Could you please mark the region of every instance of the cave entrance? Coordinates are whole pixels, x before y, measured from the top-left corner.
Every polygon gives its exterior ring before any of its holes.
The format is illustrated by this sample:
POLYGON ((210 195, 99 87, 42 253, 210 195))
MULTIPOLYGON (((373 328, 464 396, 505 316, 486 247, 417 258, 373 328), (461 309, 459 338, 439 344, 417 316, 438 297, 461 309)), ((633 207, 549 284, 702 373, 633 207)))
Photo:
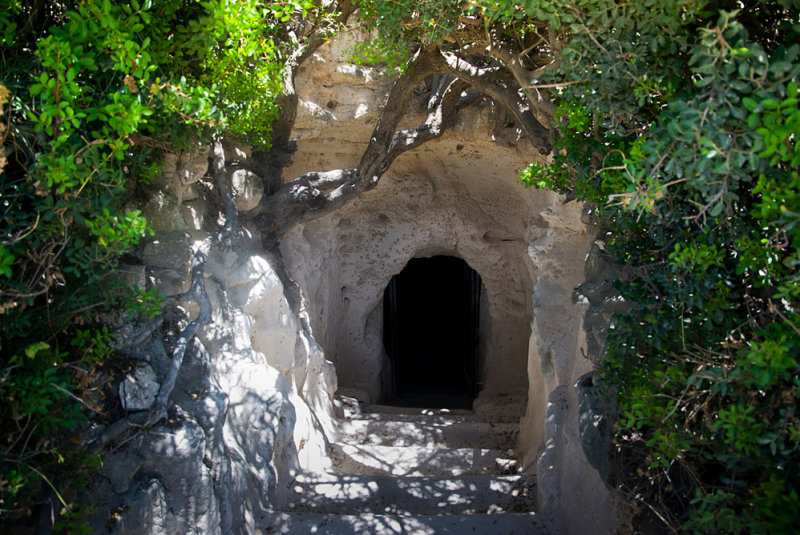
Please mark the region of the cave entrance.
POLYGON ((403 406, 470 408, 477 394, 478 378, 478 343, 481 278, 463 259, 447 256, 411 259, 401 272, 392 278, 384 293, 384 345, 391 363, 391 391, 387 397, 392 404, 403 406))

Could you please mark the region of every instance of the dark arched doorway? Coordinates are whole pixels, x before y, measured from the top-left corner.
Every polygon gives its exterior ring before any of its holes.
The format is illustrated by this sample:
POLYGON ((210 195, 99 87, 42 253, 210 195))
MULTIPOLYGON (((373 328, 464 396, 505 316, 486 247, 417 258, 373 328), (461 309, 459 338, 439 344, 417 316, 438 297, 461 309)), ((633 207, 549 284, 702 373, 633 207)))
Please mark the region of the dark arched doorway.
POLYGON ((433 407, 469 408, 477 393, 478 369, 478 340, 481 278, 463 259, 446 256, 412 259, 402 271, 393 277, 384 293, 384 346, 391 362, 392 380, 390 402, 397 405, 433 407))

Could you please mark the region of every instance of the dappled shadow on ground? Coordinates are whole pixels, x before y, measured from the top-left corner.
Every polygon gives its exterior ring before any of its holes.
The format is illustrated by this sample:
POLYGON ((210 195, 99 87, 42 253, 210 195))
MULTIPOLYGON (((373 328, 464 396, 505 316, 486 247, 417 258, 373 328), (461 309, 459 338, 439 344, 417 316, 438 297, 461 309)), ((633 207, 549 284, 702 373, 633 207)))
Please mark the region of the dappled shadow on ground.
POLYGON ((449 477, 409 477, 401 478, 385 476, 329 475, 324 479, 307 476, 298 479, 292 487, 293 496, 290 505, 291 510, 335 514, 344 511, 354 511, 387 514, 492 514, 500 512, 525 512, 533 510, 535 503, 535 483, 533 477, 520 475, 487 477, 483 476, 449 477))
POLYGON ((479 448, 463 448, 451 449, 428 445, 396 447, 385 445, 362 445, 338 444, 333 445, 330 452, 334 467, 340 473, 371 475, 417 476, 432 476, 446 474, 454 476, 477 475, 491 475, 515 473, 517 470, 513 452, 479 448))
POLYGON ((264 524, 264 532, 270 534, 358 535, 496 535, 557 535, 556 531, 549 520, 541 518, 532 513, 501 515, 496 514, 461 516, 411 516, 364 514, 360 515, 340 515, 336 516, 313 514, 299 517, 285 513, 279 513, 266 518, 264 524))
POLYGON ((267 517, 264 523, 266 533, 306 533, 391 535, 398 534, 544 534, 553 532, 535 512, 535 476, 520 474, 513 449, 518 435, 518 417, 479 416, 470 411, 441 409, 403 409, 395 407, 380 407, 380 411, 368 413, 355 412, 341 422, 341 441, 330 445, 333 472, 299 474, 288 487, 283 510, 267 517))

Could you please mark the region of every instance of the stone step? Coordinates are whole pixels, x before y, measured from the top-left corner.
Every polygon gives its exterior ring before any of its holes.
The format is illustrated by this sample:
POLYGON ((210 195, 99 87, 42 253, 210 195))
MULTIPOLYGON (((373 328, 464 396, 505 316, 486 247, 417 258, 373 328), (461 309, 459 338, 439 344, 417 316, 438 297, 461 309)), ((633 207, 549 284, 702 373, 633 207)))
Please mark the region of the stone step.
POLYGON ((458 478, 407 477, 315 474, 300 475, 291 487, 291 493, 283 509, 292 512, 310 512, 328 514, 357 514, 364 513, 412 515, 446 515, 501 513, 526 513, 535 510, 535 476, 523 475, 487 477, 483 476, 469 476, 458 478))
POLYGON ((499 407, 482 407, 478 410, 474 411, 455 409, 440 409, 399 407, 380 405, 370 405, 359 413, 348 414, 348 419, 360 420, 396 421, 447 422, 473 422, 506 423, 518 424, 525 410, 517 406, 499 407))
POLYGON ((473 411, 466 409, 428 408, 418 407, 408 407, 384 405, 375 404, 366 407, 362 412, 367 413, 396 414, 407 415, 444 416, 469 416, 474 414, 473 411))
POLYGON ((429 476, 457 477, 467 475, 510 475, 518 472, 518 466, 513 451, 479 448, 442 448, 418 446, 397 447, 371 444, 355 445, 339 443, 331 446, 330 452, 334 472, 341 474, 368 475, 429 476))
POLYGON ((384 422, 413 422, 443 425, 458 423, 473 422, 477 422, 482 421, 473 414, 434 414, 428 415, 420 413, 391 413, 369 412, 364 412, 359 414, 354 415, 343 421, 361 421, 384 422))
POLYGON ((353 444, 376 444, 380 445, 441 447, 458 448, 480 448, 506 450, 514 448, 519 434, 519 424, 498 424, 483 422, 458 422, 434 423, 414 421, 352 420, 345 420, 340 424, 341 441, 353 444))
POLYGON ((353 515, 329 515, 313 513, 274 513, 263 517, 257 527, 266 534, 305 535, 311 533, 318 535, 393 535, 401 534, 422 535, 558 535, 558 531, 551 520, 532 513, 435 516, 412 516, 371 514, 353 515))

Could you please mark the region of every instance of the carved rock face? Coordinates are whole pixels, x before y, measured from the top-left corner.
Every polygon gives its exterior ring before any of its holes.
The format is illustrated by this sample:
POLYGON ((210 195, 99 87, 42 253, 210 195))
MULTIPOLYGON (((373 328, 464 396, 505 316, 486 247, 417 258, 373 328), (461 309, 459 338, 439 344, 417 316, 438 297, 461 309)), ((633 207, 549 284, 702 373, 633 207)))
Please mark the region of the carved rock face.
MULTIPOLYGON (((365 391, 373 401, 384 396, 391 381, 391 367, 383 346, 384 322, 382 300, 387 283, 413 258, 446 255, 463 258, 482 278, 478 382, 483 390, 474 406, 489 405, 504 396, 527 397, 526 413, 521 422, 520 451, 525 471, 539 471, 542 504, 578 528, 608 521, 607 492, 582 451, 578 427, 576 381, 596 365, 581 354, 586 345, 583 325, 587 304, 573 299, 573 289, 585 281, 584 267, 591 242, 586 224, 581 221, 581 206, 554 193, 523 188, 517 170, 543 157, 520 136, 512 123, 489 100, 479 100, 461 112, 454 128, 442 137, 399 157, 377 186, 329 216, 298 226, 281 238, 281 250, 288 272, 302 290, 313 333, 335 365, 340 385, 365 391), (580 494, 583 502, 599 503, 590 515, 570 510, 563 497, 580 494)), ((374 117, 383 105, 390 81, 364 78, 363 74, 337 67, 343 60, 335 47, 321 49, 317 58, 298 74, 298 94, 304 105, 298 108, 299 147, 294 164, 284 174, 289 179, 310 171, 356 166, 368 142, 374 117), (369 93, 361 90, 368 84, 379 84, 369 93)), ((412 112, 401 127, 412 127, 420 122, 424 106, 412 112)))
POLYGON ((198 146, 189 152, 185 151, 164 154, 161 166, 161 176, 155 181, 154 186, 168 190, 180 203, 187 198, 186 192, 207 173, 209 165, 209 146, 198 146))
MULTIPOLYGON (((465 260, 482 278, 479 382, 487 395, 509 394, 524 397, 529 385, 528 360, 532 321, 537 304, 566 303, 560 321, 565 327, 581 315, 579 309, 571 310, 571 289, 582 281, 582 265, 588 243, 577 203, 564 204, 560 195, 523 188, 516 171, 540 157, 490 101, 479 99, 461 112, 454 128, 443 136, 399 157, 376 187, 330 215, 295 228, 281 239, 281 249, 289 271, 307 298, 307 308, 315 336, 336 366, 340 384, 364 390, 376 399, 385 394, 387 365, 383 344, 383 292, 389 282, 412 258, 447 254, 465 260), (538 284, 537 300, 531 299, 538 284)), ((336 42, 323 48, 298 74, 297 90, 300 101, 295 131, 300 141, 295 161, 284 173, 289 179, 310 171, 356 166, 369 141, 374 119, 382 107, 392 80, 347 67, 341 53, 347 43, 336 42)), ((422 87, 401 127, 411 127, 424 120, 426 87, 422 87)), ((573 361, 577 329, 570 327, 569 356, 555 357, 561 372, 573 361)), ((553 369, 547 382, 550 389, 563 379, 553 369)), ((561 330, 540 335, 546 340, 559 340, 561 330)), ((544 383, 543 372, 535 371, 535 382, 544 383)))
MULTIPOLYGON (((606 494, 581 449, 575 381, 594 367, 583 355, 585 302, 573 300, 574 288, 584 282, 584 265, 591 240, 581 219, 581 207, 554 193, 523 188, 517 170, 542 156, 519 136, 512 123, 488 100, 479 99, 462 111, 454 128, 441 138, 400 156, 377 185, 335 212, 293 228, 280 239, 281 264, 258 247, 258 240, 245 240, 214 250, 206 263, 205 282, 215 322, 201 329, 174 391, 176 415, 172 423, 147 436, 137 450, 144 459, 136 478, 111 478, 118 496, 108 504, 130 507, 120 524, 120 533, 209 531, 239 525, 254 528, 253 519, 276 501, 276 489, 285 488, 298 467, 319 470, 328 462, 325 438, 336 436, 332 398, 338 384, 362 392, 373 403, 385 395, 391 372, 384 346, 383 296, 388 283, 412 258, 445 255, 461 258, 481 276, 478 383, 482 391, 473 408, 488 414, 511 401, 521 426, 519 450, 524 470, 539 473, 540 502, 550 512, 597 524, 606 494), (601 504, 589 513, 564 511, 567 501, 588 512, 587 503, 601 504)), ((307 172, 356 167, 366 147, 392 80, 343 63, 341 51, 353 46, 344 36, 321 50, 298 74, 298 115, 293 134, 300 141, 295 160, 284 172, 288 180, 307 172)), ((205 155, 170 158, 148 207, 160 233, 141 248, 140 255, 156 287, 180 289, 168 276, 182 272, 196 244, 215 230, 220 211, 211 185, 196 181, 209 165, 205 155)), ((238 211, 252 210, 264 196, 263 182, 253 173, 248 148, 231 142, 224 146, 231 186, 238 211)), ((124 392, 126 408, 149 407, 159 384, 132 377, 124 392)), ((426 108, 421 97, 400 128, 418 125, 426 108)), ((160 344, 155 335, 141 347, 160 344)), ((94 495, 111 494, 100 484, 94 495)), ((244 230, 243 235, 258 235, 256 228, 244 230)))

